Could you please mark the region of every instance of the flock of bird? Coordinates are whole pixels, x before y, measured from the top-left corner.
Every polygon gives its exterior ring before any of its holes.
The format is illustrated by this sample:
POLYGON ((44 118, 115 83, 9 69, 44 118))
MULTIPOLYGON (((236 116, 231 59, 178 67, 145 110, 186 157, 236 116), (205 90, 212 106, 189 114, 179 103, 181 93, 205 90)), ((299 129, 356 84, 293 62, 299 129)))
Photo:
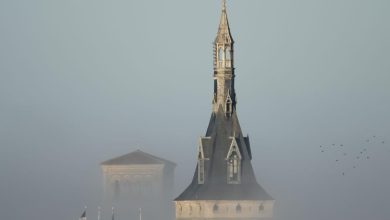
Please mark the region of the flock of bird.
MULTIPOLYGON (((360 163, 364 160, 370 160, 371 158, 370 153, 370 149, 375 146, 380 145, 385 145, 386 143, 385 139, 383 137, 374 135, 370 137, 365 139, 365 140, 362 144, 363 147, 361 147, 356 151, 352 152, 343 145, 345 144, 336 144, 334 143, 330 145, 321 145, 319 146, 321 154, 322 153, 331 152, 335 153, 336 152, 334 160, 334 162, 338 163, 343 160, 348 158, 350 162, 351 160, 351 156, 353 160, 353 163, 351 167, 352 169, 356 169, 360 163)), ((342 177, 346 175, 346 171, 344 169, 341 173, 342 177)))

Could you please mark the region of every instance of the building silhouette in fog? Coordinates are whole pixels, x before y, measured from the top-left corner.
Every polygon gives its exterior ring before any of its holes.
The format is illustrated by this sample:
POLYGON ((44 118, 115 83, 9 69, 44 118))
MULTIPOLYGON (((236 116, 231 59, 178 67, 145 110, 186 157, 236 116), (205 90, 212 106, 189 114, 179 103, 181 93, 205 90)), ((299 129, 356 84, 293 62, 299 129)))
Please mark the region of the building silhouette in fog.
POLYGON ((169 215, 171 208, 173 196, 174 178, 174 171, 176 164, 172 162, 152 155, 139 150, 127 154, 111 159, 101 163, 101 167, 103 178, 104 203, 107 207, 112 206, 117 207, 118 214, 126 218, 133 217, 138 215, 138 209, 142 208, 144 216, 150 218, 154 219, 157 215, 166 218, 172 217, 169 215))
POLYGON ((176 219, 180 220, 211 219, 271 219, 273 215, 273 209, 274 201, 268 193, 257 183, 251 163, 252 158, 249 137, 242 134, 236 110, 236 96, 234 83, 235 77, 233 40, 228 21, 225 0, 223 6, 218 32, 214 42, 214 94, 211 118, 205 136, 199 138, 197 157, 198 161, 192 181, 188 187, 175 199, 176 219))

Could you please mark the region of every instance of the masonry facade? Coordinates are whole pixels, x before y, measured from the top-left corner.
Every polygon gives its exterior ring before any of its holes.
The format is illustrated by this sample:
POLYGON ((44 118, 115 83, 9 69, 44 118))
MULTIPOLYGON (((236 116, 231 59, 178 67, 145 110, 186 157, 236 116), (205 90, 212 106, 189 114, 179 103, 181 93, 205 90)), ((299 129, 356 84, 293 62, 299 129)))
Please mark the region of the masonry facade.
POLYGON ((234 82, 235 78, 234 57, 234 41, 231 34, 227 15, 226 4, 224 0, 222 10, 218 32, 214 42, 214 72, 213 76, 214 84, 214 92, 211 118, 205 136, 199 138, 197 158, 197 164, 192 182, 175 200, 176 219, 188 220, 203 219, 244 219, 249 220, 262 219, 272 219, 274 200, 257 182, 251 163, 252 156, 249 137, 242 134, 236 111, 236 96, 234 82))
POLYGON ((139 208, 142 208, 144 216, 153 219, 157 218, 164 219, 170 219, 171 201, 173 197, 174 183, 174 171, 176 164, 172 162, 152 155, 139 150, 106 161, 100 164, 103 176, 104 201, 107 206, 113 206, 125 216, 132 216, 137 213, 139 208))
POLYGON ((125 200, 130 198, 139 200, 151 198, 159 198, 170 197, 173 191, 174 173, 175 164, 169 161, 138 150, 137 151, 115 158, 106 161, 100 164, 103 176, 103 181, 105 197, 116 201, 125 200))

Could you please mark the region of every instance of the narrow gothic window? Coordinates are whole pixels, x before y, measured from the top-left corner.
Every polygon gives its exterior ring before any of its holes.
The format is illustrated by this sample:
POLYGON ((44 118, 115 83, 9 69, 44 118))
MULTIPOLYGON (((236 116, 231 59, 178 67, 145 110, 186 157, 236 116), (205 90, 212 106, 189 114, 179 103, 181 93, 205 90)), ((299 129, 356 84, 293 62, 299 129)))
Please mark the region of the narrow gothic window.
POLYGON ((232 56, 230 48, 228 48, 230 47, 226 48, 225 53, 225 59, 226 57, 225 61, 226 59, 225 63, 225 66, 229 68, 232 66, 232 62, 231 59, 232 61, 232 56))
POLYGON ((204 184, 205 178, 205 167, 204 162, 205 160, 203 152, 202 140, 201 139, 199 144, 198 151, 198 162, 197 166, 198 178, 198 184, 204 184))
POLYGON ((231 110, 232 106, 231 108, 231 104, 232 103, 228 102, 226 104, 226 113, 229 114, 232 112, 232 108, 231 110))
POLYGON ((237 152, 233 152, 228 159, 227 164, 228 162, 228 182, 231 183, 239 183, 240 181, 240 160, 237 154, 237 152))
POLYGON ((231 116, 232 110, 232 100, 229 93, 230 93, 230 89, 228 92, 228 96, 226 100, 225 108, 226 114, 227 116, 231 116))
POLYGON ((199 158, 198 161, 198 183, 200 184, 204 184, 205 179, 204 170, 204 159, 199 158))
POLYGON ((231 51, 229 47, 228 48, 227 47, 225 51, 226 59, 227 60, 229 60, 230 62, 231 58, 231 51))
POLYGON ((219 48, 218 53, 218 61, 222 61, 223 59, 223 49, 221 48, 219 48))

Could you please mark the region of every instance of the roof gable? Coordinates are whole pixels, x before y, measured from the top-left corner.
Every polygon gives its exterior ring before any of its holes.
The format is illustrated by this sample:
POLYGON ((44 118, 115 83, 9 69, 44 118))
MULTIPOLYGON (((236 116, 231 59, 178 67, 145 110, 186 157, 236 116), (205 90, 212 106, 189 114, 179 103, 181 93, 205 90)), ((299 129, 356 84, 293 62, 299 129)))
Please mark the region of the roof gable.
POLYGON ((176 166, 176 164, 172 162, 162 158, 160 158, 144 152, 140 150, 138 150, 124 155, 102 162, 101 165, 123 165, 150 164, 167 164, 176 166))
POLYGON ((226 157, 226 160, 230 157, 233 152, 236 152, 239 159, 243 159, 242 158, 239 148, 238 144, 235 137, 232 137, 232 142, 229 149, 228 153, 226 157))

